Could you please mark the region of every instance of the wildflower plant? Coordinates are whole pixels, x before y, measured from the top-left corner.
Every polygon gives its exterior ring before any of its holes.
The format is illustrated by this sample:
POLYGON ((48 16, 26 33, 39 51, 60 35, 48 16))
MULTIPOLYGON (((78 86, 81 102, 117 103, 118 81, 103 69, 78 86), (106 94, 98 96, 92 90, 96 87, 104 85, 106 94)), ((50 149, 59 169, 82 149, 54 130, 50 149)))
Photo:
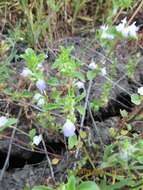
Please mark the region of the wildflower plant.
POLYGON ((54 122, 55 119, 52 113, 55 109, 59 110, 59 114, 63 115, 65 122, 62 130, 64 135, 70 139, 68 143, 73 144, 73 138, 75 144, 77 144, 77 140, 75 132, 76 128, 76 119, 75 112, 79 110, 80 106, 79 107, 81 100, 85 97, 86 91, 85 93, 84 83, 85 77, 83 73, 79 70, 81 63, 70 56, 73 49, 73 47, 65 48, 61 47, 61 52, 53 64, 52 69, 56 71, 58 75, 54 77, 49 79, 45 79, 45 74, 41 68, 41 64, 43 63, 46 56, 43 54, 36 55, 34 50, 28 48, 25 52, 21 57, 25 60, 26 64, 20 76, 27 78, 26 79, 31 81, 32 84, 36 87, 39 92, 35 92, 33 99, 33 103, 36 103, 44 112, 38 114, 37 119, 43 124, 45 123, 42 118, 47 115, 50 121, 54 122), (50 98, 46 92, 48 86, 53 87, 50 98), (83 93, 77 97, 76 94, 77 89, 84 89, 83 93), (59 88, 62 86, 66 92, 64 96, 62 90, 59 88))

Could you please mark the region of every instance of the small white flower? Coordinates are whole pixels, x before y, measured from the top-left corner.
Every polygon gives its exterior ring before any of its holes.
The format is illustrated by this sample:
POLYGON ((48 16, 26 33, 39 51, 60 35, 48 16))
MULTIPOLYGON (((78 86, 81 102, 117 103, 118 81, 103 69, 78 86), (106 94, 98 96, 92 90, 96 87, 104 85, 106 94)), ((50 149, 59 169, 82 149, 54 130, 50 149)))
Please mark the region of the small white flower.
POLYGON ((129 35, 132 37, 137 38, 137 32, 139 29, 140 28, 135 25, 136 22, 132 23, 129 27, 128 25, 129 31, 129 35))
POLYGON ((116 30, 119 32, 121 32, 124 37, 130 37, 128 36, 136 38, 137 36, 137 32, 139 28, 140 27, 136 27, 135 23, 137 22, 132 23, 131 25, 127 26, 127 18, 124 18, 123 21, 122 19, 120 24, 116 26, 116 30))
POLYGON ((42 69, 43 68, 43 64, 41 63, 40 62, 37 66, 38 69, 42 69))
POLYGON ((103 76, 107 75, 106 67, 103 67, 101 70, 102 77, 103 76))
POLYGON ((43 80, 41 79, 37 81, 36 84, 37 87, 40 91, 42 94, 46 89, 46 82, 43 80))
POLYGON ((8 120, 5 116, 1 116, 0 119, 0 127, 4 126, 7 122, 8 120))
POLYGON ((121 32, 124 37, 128 37, 129 33, 129 28, 125 25, 127 25, 127 19, 126 16, 123 20, 122 19, 120 24, 116 26, 116 30, 119 32, 121 32))
POLYGON ((47 59, 49 56, 49 54, 47 52, 45 56, 46 56, 47 59))
POLYGON ((42 98, 38 100, 37 105, 40 107, 44 105, 45 103, 45 102, 44 98, 42 98))
POLYGON ((43 97, 40 93, 36 93, 33 98, 33 99, 37 101, 41 98, 43 97))
POLYGON ((21 73, 20 75, 23 77, 27 77, 31 75, 32 75, 32 71, 29 69, 25 67, 21 73))
POLYGON ((85 89, 84 84, 83 82, 79 81, 75 83, 75 86, 79 87, 77 88, 80 89, 85 89))
POLYGON ((137 93, 143 96, 143 86, 139 88, 138 88, 137 92, 139 92, 137 93))
POLYGON ((88 66, 89 69, 95 70, 97 68, 97 64, 94 63, 96 62, 92 60, 90 64, 88 66))
POLYGON ((75 127, 74 123, 72 123, 68 118, 67 120, 63 127, 63 132, 65 137, 69 137, 75 135, 75 131, 76 127, 75 127))
POLYGON ((106 32, 108 29, 108 25, 103 25, 99 28, 104 32, 106 32))
POLYGON ((40 94, 38 93, 36 93, 33 98, 36 102, 37 100, 37 105, 40 107, 44 105, 45 103, 44 97, 40 94))
POLYGON ((121 20, 121 23, 125 26, 127 23, 127 17, 125 17, 125 18, 121 20))
POLYGON ((33 137, 33 141, 32 144, 36 144, 34 145, 38 146, 42 140, 42 135, 40 134, 41 135, 37 135, 33 137))

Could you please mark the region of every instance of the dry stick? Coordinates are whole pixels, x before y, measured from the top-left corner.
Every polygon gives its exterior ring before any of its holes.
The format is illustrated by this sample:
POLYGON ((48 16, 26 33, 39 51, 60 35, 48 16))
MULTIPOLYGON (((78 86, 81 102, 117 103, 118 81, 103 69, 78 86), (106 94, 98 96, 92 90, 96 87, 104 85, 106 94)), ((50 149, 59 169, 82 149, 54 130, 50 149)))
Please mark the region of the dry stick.
POLYGON ((12 133, 9 146, 7 156, 3 167, 0 175, 0 181, 2 181, 4 174, 9 164, 9 160, 11 152, 13 140, 15 135, 17 126, 18 126, 18 122, 22 112, 22 108, 20 108, 18 115, 16 126, 13 130, 12 133))
POLYGON ((45 142, 43 138, 43 134, 42 137, 42 142, 46 155, 47 160, 50 168, 51 176, 54 181, 55 183, 56 181, 54 175, 53 169, 50 158, 49 159, 48 153, 45 142))
POLYGON ((139 11, 143 5, 143 0, 141 0, 140 4, 139 5, 131 17, 128 22, 128 26, 130 24, 139 11))
MULTIPOLYGON (((89 97, 92 85, 92 79, 91 81, 90 79, 89 84, 86 97, 84 108, 84 113, 81 120, 80 128, 79 132, 79 134, 81 130, 82 130, 85 118, 87 108, 88 104, 89 97)), ((75 155, 75 158, 77 158, 79 153, 79 149, 81 148, 77 148, 75 155)), ((76 163, 75 163, 73 168, 75 169, 76 167, 76 163)), ((79 137, 80 139, 80 136, 79 137)))
POLYGON ((101 145, 104 147, 104 143, 103 143, 101 135, 100 135, 96 124, 94 118, 90 107, 88 103, 88 108, 92 122, 96 131, 98 137, 101 145))
POLYGON ((117 14, 113 21, 113 25, 115 23, 122 12, 123 10, 123 8, 121 8, 117 14))

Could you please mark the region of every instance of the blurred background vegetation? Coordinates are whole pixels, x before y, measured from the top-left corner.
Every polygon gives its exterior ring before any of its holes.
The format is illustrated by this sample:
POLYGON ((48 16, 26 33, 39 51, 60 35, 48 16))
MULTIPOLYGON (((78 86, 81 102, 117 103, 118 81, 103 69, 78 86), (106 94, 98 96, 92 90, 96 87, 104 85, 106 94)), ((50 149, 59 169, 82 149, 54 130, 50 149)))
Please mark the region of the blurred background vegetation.
POLYGON ((32 47, 36 46, 43 47, 47 43, 51 43, 55 40, 65 37, 79 34, 84 35, 91 32, 94 32, 94 27, 102 23, 108 14, 110 9, 112 6, 112 0, 52 0, 0 0, 0 29, 1 33, 5 34, 9 34, 15 41, 23 40, 23 41, 28 43, 32 47))

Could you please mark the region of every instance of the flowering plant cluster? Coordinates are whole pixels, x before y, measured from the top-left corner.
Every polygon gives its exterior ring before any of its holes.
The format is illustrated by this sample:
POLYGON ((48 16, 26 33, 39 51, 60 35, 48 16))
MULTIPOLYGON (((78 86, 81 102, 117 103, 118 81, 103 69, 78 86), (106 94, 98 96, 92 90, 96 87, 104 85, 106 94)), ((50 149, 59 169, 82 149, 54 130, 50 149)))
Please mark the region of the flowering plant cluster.
POLYGON ((112 40, 113 40, 119 35, 117 35, 118 33, 122 35, 122 36, 126 38, 130 37, 133 38, 137 38, 137 33, 139 29, 140 28, 136 26, 136 22, 134 22, 130 25, 128 25, 127 20, 126 16, 125 18, 121 20, 121 23, 117 24, 119 25, 113 26, 111 28, 107 25, 102 25, 100 29, 101 29, 101 39, 112 40))

